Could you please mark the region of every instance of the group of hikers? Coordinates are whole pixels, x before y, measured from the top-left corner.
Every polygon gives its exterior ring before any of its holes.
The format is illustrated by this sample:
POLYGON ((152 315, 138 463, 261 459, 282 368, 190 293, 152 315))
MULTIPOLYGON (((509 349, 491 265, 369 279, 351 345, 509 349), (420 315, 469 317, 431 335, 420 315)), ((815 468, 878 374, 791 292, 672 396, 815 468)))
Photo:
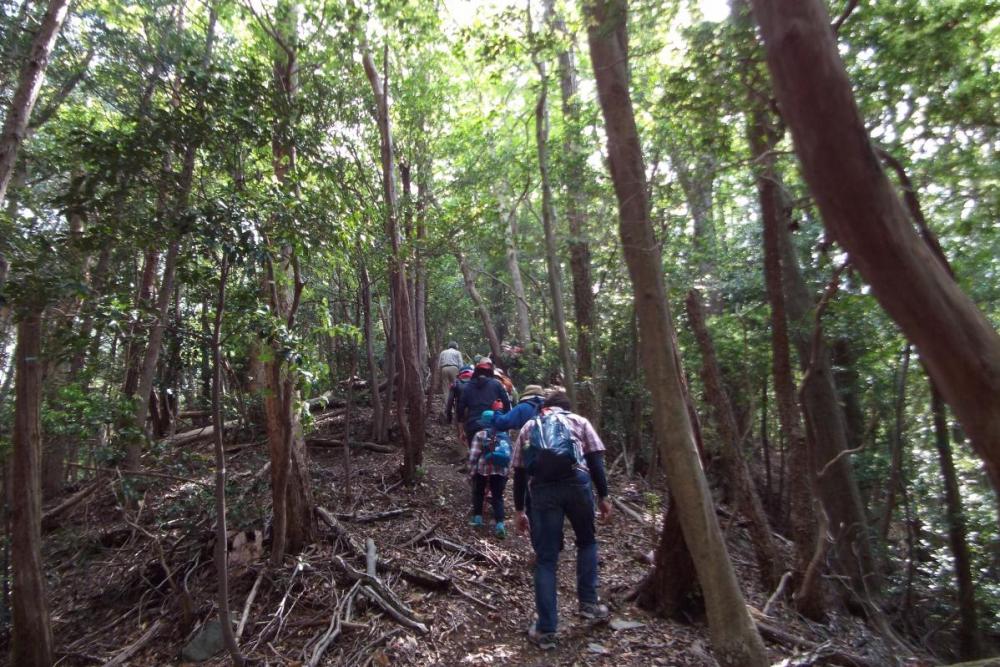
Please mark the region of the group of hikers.
POLYGON ((578 615, 595 621, 609 618, 609 608, 600 602, 597 591, 598 571, 594 491, 597 495, 596 508, 603 522, 609 519, 611 511, 604 461, 604 445, 589 419, 574 413, 564 388, 528 384, 519 394, 509 376, 488 356, 478 356, 467 365, 457 343, 453 342, 438 356, 444 403, 443 420, 457 425, 457 436, 468 449, 472 507, 470 525, 476 529, 485 529, 483 505, 489 499, 494 522, 492 531, 500 539, 506 538, 504 496, 511 468, 514 476, 513 489, 516 527, 521 534, 528 533, 535 555, 534 582, 537 617, 528 629, 529 640, 544 650, 554 648, 557 628, 556 579, 559 553, 562 549, 564 520, 568 518, 576 537, 578 615))

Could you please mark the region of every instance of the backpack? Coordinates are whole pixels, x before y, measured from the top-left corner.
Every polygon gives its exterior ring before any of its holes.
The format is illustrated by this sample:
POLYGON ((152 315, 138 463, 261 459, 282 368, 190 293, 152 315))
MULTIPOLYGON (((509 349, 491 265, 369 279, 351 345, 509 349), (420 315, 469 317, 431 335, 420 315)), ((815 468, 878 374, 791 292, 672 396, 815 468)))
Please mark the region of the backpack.
POLYGON ((551 413, 546 415, 540 415, 534 419, 534 426, 529 441, 524 448, 523 455, 526 471, 538 482, 553 482, 563 480, 573 475, 574 467, 582 463, 569 426, 564 417, 557 413, 551 413))
POLYGON ((493 432, 492 435, 484 446, 484 450, 483 459, 488 462, 498 469, 505 469, 509 467, 511 460, 512 452, 512 448, 509 436, 505 433, 499 433, 493 432))

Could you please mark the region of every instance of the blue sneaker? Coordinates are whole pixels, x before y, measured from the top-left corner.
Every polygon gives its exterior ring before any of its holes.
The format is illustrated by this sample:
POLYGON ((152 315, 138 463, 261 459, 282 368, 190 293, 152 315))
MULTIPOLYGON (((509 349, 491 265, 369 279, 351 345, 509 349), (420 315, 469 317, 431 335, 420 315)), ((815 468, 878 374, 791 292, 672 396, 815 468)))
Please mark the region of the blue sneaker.
POLYGON ((484 526, 483 519, 481 515, 473 516, 469 523, 469 525, 476 528, 480 528, 484 526))
POLYGON ((507 536, 507 532, 505 528, 504 522, 500 521, 495 524, 495 536, 499 539, 505 539, 507 536))

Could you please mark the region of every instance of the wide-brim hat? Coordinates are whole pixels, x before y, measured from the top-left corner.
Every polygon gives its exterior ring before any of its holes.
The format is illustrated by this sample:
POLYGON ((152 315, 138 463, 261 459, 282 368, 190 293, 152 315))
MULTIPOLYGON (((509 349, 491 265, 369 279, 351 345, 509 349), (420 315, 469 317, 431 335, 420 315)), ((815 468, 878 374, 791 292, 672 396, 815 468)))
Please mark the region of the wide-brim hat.
POLYGON ((519 398, 523 399, 534 396, 543 397, 545 393, 543 387, 539 385, 527 385, 522 391, 519 398))

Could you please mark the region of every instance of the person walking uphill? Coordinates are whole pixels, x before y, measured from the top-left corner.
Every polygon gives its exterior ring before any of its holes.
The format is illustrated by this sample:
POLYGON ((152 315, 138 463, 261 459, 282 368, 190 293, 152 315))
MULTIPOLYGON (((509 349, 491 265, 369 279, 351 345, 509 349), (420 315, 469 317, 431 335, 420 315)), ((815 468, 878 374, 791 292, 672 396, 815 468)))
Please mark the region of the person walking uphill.
POLYGON ((467 440, 471 445, 472 439, 481 428, 479 421, 484 412, 488 410, 501 410, 506 411, 510 409, 510 401, 507 393, 502 384, 493 377, 493 362, 487 357, 483 357, 475 366, 473 377, 462 390, 458 400, 457 417, 464 423, 467 440))
POLYGON ((438 360, 438 364, 440 371, 440 378, 442 395, 442 407, 448 399, 448 394, 459 373, 460 369, 464 363, 463 356, 459 350, 457 342, 453 341, 449 343, 447 348, 440 352, 438 360))
POLYGON ((515 408, 506 413, 490 410, 485 411, 480 418, 480 425, 485 428, 493 428, 499 432, 514 430, 520 430, 526 423, 537 415, 544 400, 544 389, 539 385, 526 385, 515 408))
POLYGON ((599 498, 597 505, 603 523, 611 514, 603 455, 605 447, 589 420, 571 412, 569 399, 564 392, 554 392, 543 402, 541 414, 525 424, 519 433, 513 447, 511 464, 514 469, 514 497, 517 527, 521 533, 530 530, 532 546, 536 555, 534 582, 537 619, 528 629, 529 639, 543 650, 554 648, 556 644, 557 616, 557 569, 564 519, 568 518, 575 534, 577 551, 577 581, 578 615, 590 619, 606 619, 610 613, 608 607, 600 602, 597 594, 598 560, 592 484, 599 498), (524 511, 527 494, 530 493, 530 518, 524 511))

